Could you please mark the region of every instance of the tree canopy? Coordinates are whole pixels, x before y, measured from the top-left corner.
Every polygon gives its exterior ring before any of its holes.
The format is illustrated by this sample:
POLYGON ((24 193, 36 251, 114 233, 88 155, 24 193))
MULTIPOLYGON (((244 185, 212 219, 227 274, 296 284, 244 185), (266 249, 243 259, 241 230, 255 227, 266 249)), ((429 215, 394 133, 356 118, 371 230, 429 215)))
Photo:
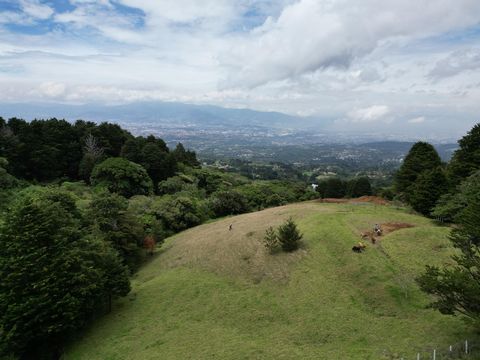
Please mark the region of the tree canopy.
POLYGON ((119 261, 115 252, 94 239, 88 239, 82 230, 79 215, 72 206, 73 200, 64 195, 53 197, 50 192, 25 195, 12 207, 0 229, 0 317, 0 348, 5 355, 11 353, 24 358, 47 359, 59 351, 65 340, 76 330, 83 326, 106 297, 126 295, 130 289, 127 273, 119 261))
POLYGON ((397 192, 402 193, 407 201, 408 201, 412 187, 419 176, 422 172, 435 169, 442 165, 441 160, 436 150, 431 144, 424 142, 418 142, 413 145, 395 176, 395 185, 397 192))
POLYGON ((114 192, 126 197, 130 197, 134 195, 147 195, 152 193, 153 187, 152 181, 144 168, 140 165, 123 158, 108 158, 108 159, 97 165, 93 170, 91 178, 92 185, 107 188, 110 192, 114 192))

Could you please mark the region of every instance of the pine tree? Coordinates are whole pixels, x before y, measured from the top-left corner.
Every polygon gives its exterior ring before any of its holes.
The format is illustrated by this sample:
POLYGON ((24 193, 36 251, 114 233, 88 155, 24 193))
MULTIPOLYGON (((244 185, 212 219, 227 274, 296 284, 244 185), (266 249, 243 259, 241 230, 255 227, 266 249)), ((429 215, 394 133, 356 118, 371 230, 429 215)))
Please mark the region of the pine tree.
POLYGON ((480 123, 472 128, 459 142, 459 149, 456 150, 447 168, 448 178, 452 187, 456 186, 464 179, 480 168, 480 123))
POLYGON ((435 266, 427 266, 426 272, 421 276, 417 280, 422 290, 435 297, 430 306, 445 314, 463 314, 474 322, 477 328, 480 329, 480 187, 477 191, 469 194, 468 204, 456 217, 458 227, 452 230, 450 239, 458 252, 453 258, 455 265, 445 267, 441 269, 435 266))
POLYGON ((446 177, 443 170, 440 168, 436 168, 436 169, 424 171, 418 177, 415 182, 410 188, 411 193, 409 195, 409 204, 417 211, 425 215, 429 215, 435 206, 440 197, 448 191, 448 185, 446 177))
POLYGON ((403 194, 408 203, 409 200, 411 189, 420 174, 424 171, 436 169, 441 165, 441 160, 436 150, 431 144, 424 142, 417 142, 411 148, 395 177, 395 186, 397 192, 403 194))
POLYGON ((299 248, 299 242, 303 236, 298 230, 296 224, 291 217, 285 223, 278 228, 278 240, 283 250, 287 252, 291 252, 299 248))
POLYGON ((112 298, 126 295, 130 290, 128 271, 116 253, 106 242, 90 237, 86 237, 81 226, 82 220, 73 200, 64 194, 48 190, 24 194, 12 208, 0 229, 0 353, 13 354, 22 358, 48 359, 58 357, 58 353, 67 338, 84 325, 103 304, 109 304, 112 298))

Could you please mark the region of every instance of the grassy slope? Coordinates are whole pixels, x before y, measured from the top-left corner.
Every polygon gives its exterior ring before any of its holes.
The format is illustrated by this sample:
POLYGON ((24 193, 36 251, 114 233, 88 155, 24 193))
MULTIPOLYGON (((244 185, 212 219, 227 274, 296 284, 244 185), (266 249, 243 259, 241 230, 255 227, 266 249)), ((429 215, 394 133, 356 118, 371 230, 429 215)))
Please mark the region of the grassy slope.
POLYGON ((168 240, 162 251, 134 277, 132 294, 118 303, 113 313, 99 320, 68 352, 66 359, 304 359, 372 359, 387 358, 395 353, 412 358, 416 352, 463 339, 469 333, 461 319, 442 316, 423 307, 428 302, 412 280, 427 264, 444 263, 451 251, 446 238, 449 229, 434 226, 429 220, 386 206, 324 204, 308 202, 225 219, 191 229, 168 240), (268 255, 259 242, 268 226, 278 224, 291 215, 295 218, 304 234, 304 248, 293 254, 268 255), (359 232, 370 228, 372 224, 389 221, 407 222, 417 226, 389 234, 376 246, 369 246, 365 254, 354 254, 350 247, 359 240, 359 232), (228 231, 229 223, 233 223, 233 232, 228 231))

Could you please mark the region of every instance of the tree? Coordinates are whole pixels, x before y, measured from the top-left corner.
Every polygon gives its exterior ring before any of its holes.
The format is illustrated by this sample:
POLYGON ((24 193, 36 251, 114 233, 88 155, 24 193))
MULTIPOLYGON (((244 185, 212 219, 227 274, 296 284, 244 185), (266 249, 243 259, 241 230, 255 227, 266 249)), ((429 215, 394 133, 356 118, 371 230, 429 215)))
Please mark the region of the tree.
POLYGON ((458 253, 452 257, 456 264, 440 268, 433 266, 427 266, 425 273, 417 279, 422 290, 434 296, 434 300, 430 305, 444 314, 462 314, 474 322, 477 328, 480 328, 480 187, 477 182, 477 190, 469 194, 467 206, 461 210, 456 218, 458 227, 452 230, 450 239, 458 253))
POLYGON ((424 171, 436 169, 441 165, 441 160, 436 150, 431 144, 424 142, 418 142, 414 144, 405 158, 399 170, 395 175, 394 181, 397 192, 403 194, 408 203, 411 190, 411 188, 420 174, 424 171))
POLYGON ((176 165, 174 157, 170 154, 162 149, 163 148, 156 143, 152 142, 148 142, 142 149, 140 156, 140 164, 146 169, 148 174, 152 180, 155 188, 159 182, 168 178, 174 175, 176 170, 176 165))
POLYGON ((244 213, 244 212, 248 211, 248 207, 246 199, 243 195, 235 191, 231 190, 232 191, 219 191, 213 194, 210 199, 210 205, 213 211, 217 217, 244 213))
POLYGON ((134 195, 148 195, 152 193, 152 182, 146 171, 141 165, 134 163, 122 158, 110 158, 95 166, 95 167, 92 173, 91 180, 92 185, 97 186, 104 187, 111 192, 114 192, 126 197, 130 197, 134 195))
POLYGON ((287 252, 291 252, 299 248, 299 242, 303 236, 298 230, 296 224, 291 217, 287 221, 278 228, 278 240, 283 250, 287 252))
POLYGON ((415 182, 410 188, 409 203, 415 210, 425 215, 430 215, 439 198, 448 191, 448 185, 446 177, 443 170, 440 167, 435 169, 422 172, 418 177, 415 182))
POLYGON ((372 195, 372 190, 370 182, 368 178, 366 177, 359 177, 361 178, 352 179, 352 180, 348 182, 347 189, 347 195, 354 198, 356 197, 367 196, 372 195))
POLYGON ((453 187, 459 184, 464 179, 471 175, 475 171, 480 169, 480 123, 474 126, 463 138, 459 140, 459 149, 455 151, 451 160, 447 168, 448 179, 453 187))
POLYGON ((87 183, 90 181, 90 177, 94 167, 101 161, 104 159, 104 149, 100 145, 97 139, 92 135, 88 134, 84 142, 84 152, 83 157, 79 165, 79 176, 84 179, 87 183))
POLYGON ((317 190, 322 198, 341 198, 345 197, 346 193, 346 183, 340 179, 336 178, 329 178, 328 180, 322 181, 318 184, 317 190))
POLYGON ((0 157, 0 190, 5 189, 9 189, 17 185, 18 183, 17 179, 11 175, 7 172, 8 162, 5 158, 0 157))
POLYGON ((123 261, 132 271, 135 270, 140 262, 141 254, 141 249, 144 233, 142 226, 127 212, 128 206, 128 201, 123 197, 114 193, 102 192, 94 196, 88 208, 88 217, 93 227, 93 234, 109 243, 117 250, 123 261))
POLYGON ((128 277, 121 276, 118 266, 113 270, 111 261, 107 267, 101 265, 97 259, 104 259, 97 243, 84 238, 77 212, 70 213, 67 209, 70 202, 66 199, 62 202, 53 201, 50 193, 34 196, 22 196, 9 212, 4 223, 0 228, 0 314, 0 348, 4 354, 12 353, 21 358, 49 359, 58 357, 59 350, 70 335, 85 324, 105 298, 105 294, 124 295, 129 290, 128 277), (118 285, 121 277, 121 290, 118 285), (119 272, 115 277, 114 271, 119 272))
POLYGON ((175 233, 200 224, 207 218, 207 210, 198 199, 181 196, 176 197, 167 195, 163 197, 159 203, 158 203, 155 211, 157 218, 161 220, 165 228, 175 233))
POLYGON ((456 222, 456 218, 467 205, 469 200, 480 188, 480 171, 478 171, 472 175, 457 186, 456 191, 445 194, 441 196, 432 212, 432 216, 448 222, 456 222))
POLYGON ((188 166, 195 167, 199 165, 199 163, 196 157, 196 153, 192 151, 186 150, 185 149, 182 143, 178 143, 175 149, 172 153, 176 161, 177 162, 182 163, 188 166))

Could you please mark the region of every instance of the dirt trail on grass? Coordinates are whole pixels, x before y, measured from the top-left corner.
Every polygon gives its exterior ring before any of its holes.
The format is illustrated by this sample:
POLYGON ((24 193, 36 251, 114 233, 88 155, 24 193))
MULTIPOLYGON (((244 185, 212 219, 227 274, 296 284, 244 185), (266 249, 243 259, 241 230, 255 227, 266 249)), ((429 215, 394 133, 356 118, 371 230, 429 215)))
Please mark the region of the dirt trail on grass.
POLYGON ((386 235, 395 231, 402 229, 416 227, 413 225, 408 223, 394 222, 388 222, 386 223, 379 224, 379 225, 382 231, 381 235, 376 235, 373 230, 364 231, 360 233, 360 235, 363 239, 367 239, 375 243, 380 240, 386 235))

